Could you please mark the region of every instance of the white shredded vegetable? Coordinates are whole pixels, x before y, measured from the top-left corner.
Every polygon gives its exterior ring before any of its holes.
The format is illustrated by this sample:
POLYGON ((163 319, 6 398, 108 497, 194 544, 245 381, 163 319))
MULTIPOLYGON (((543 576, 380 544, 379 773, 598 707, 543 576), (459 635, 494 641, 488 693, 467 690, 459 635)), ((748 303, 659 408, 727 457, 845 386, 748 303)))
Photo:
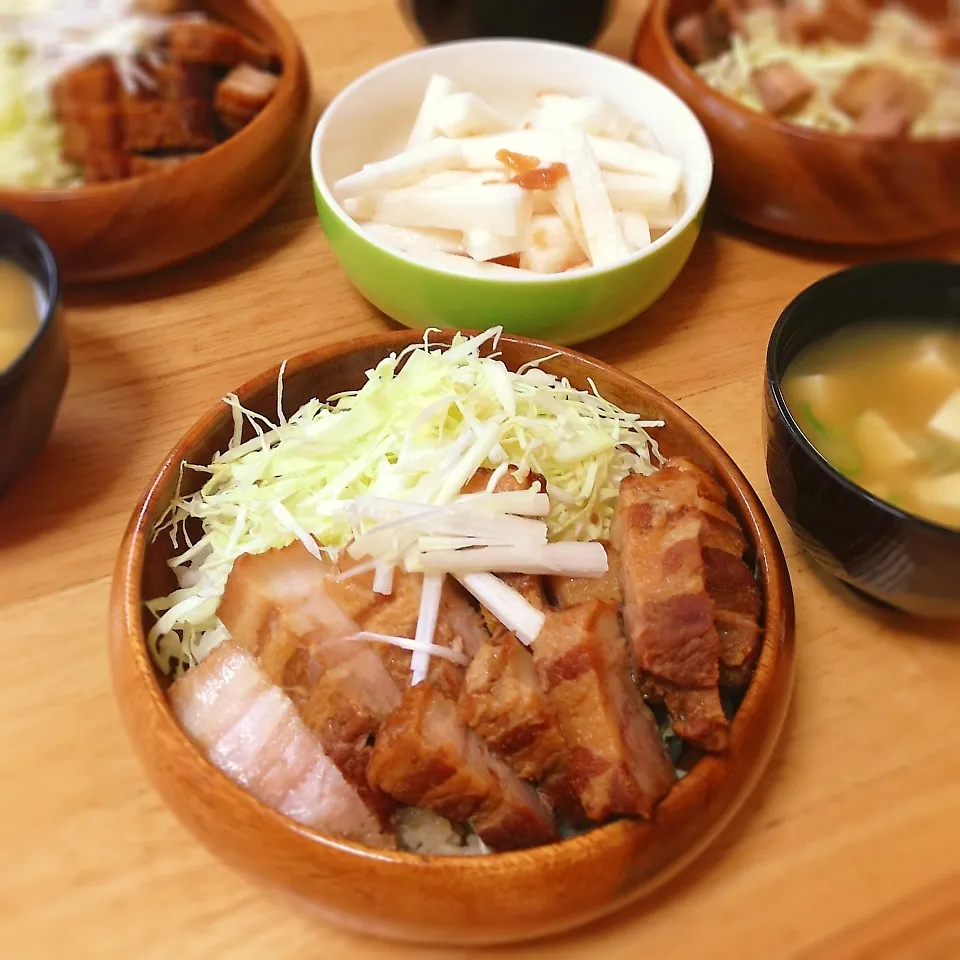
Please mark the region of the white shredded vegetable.
POLYGON ((844 79, 856 68, 868 65, 886 65, 921 83, 932 94, 928 108, 914 123, 911 133, 918 138, 960 135, 960 62, 935 55, 930 26, 907 10, 890 4, 874 15, 872 34, 863 45, 846 45, 830 40, 803 46, 780 40, 776 8, 761 8, 743 12, 743 33, 732 35, 732 48, 719 56, 697 66, 696 70, 710 85, 753 110, 764 111, 751 80, 752 71, 785 59, 814 83, 816 87, 814 95, 800 111, 790 116, 790 122, 830 132, 849 132, 855 122, 833 104, 833 96, 844 79))
MULTIPOLYGON (((222 640, 215 611, 234 561, 243 554, 259 553, 310 537, 331 557, 356 539, 352 553, 368 571, 413 547, 421 535, 466 538, 476 547, 603 539, 609 531, 620 481, 630 473, 652 474, 662 459, 647 429, 664 425, 622 410, 590 390, 581 390, 529 363, 521 373, 508 370, 495 353, 500 331, 497 327, 473 338, 457 335, 450 346, 423 341, 368 370, 363 388, 325 400, 312 399, 278 425, 242 407, 235 395, 224 399, 233 411, 236 430, 227 448, 208 464, 183 467, 208 475, 197 492, 175 497, 156 529, 170 534, 177 554, 171 562, 180 589, 147 604, 158 620, 147 637, 151 653, 161 670, 178 674, 211 650, 210 632, 222 640), (531 472, 544 476, 549 496, 536 489, 504 494, 460 495, 461 486, 481 467, 495 469, 503 463, 517 465, 521 476, 531 472), (424 526, 424 514, 433 510, 436 523, 424 526)), ((521 627, 533 637, 536 623, 521 609, 521 627)), ((461 579, 483 584, 484 574, 467 574, 461 579)))

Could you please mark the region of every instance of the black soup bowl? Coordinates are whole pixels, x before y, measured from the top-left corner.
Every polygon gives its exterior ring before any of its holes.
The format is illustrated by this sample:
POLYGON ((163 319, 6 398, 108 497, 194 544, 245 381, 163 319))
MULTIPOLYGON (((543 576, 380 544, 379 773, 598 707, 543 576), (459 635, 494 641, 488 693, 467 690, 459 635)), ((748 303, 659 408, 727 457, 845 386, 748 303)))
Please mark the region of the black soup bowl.
POLYGON ((26 272, 34 280, 40 295, 39 321, 35 334, 12 364, 0 373, 0 498, 7 492, 20 472, 45 444, 53 425, 66 385, 68 374, 68 352, 61 307, 59 270, 50 248, 36 231, 17 217, 0 210, 0 260, 10 261, 26 272))
POLYGON ((773 495, 803 546, 830 573, 868 598, 917 616, 940 619, 960 619, 960 532, 919 518, 880 500, 846 478, 823 457, 806 437, 789 411, 781 391, 782 379, 790 364, 805 347, 841 327, 863 321, 888 319, 951 322, 960 327, 960 265, 937 261, 917 260, 874 263, 845 270, 824 278, 801 293, 782 313, 769 340, 766 365, 765 430, 767 472, 773 495))

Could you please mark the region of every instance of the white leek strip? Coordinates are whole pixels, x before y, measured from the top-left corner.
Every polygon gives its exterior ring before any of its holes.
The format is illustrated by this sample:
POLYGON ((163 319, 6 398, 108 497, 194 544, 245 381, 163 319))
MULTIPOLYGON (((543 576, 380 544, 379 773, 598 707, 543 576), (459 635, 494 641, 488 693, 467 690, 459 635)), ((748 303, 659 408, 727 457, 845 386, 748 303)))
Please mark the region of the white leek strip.
POLYGON ((477 516, 452 514, 433 518, 423 523, 417 523, 414 517, 402 529, 395 526, 385 530, 375 528, 357 537, 348 548, 348 553, 355 559, 371 556, 382 559, 388 554, 402 553, 414 545, 419 536, 428 535, 469 536, 500 544, 512 544, 518 542, 534 544, 547 544, 547 524, 540 520, 507 516, 477 516))
POLYGON ((430 649, 435 635, 445 575, 442 571, 425 576, 422 587, 419 614, 416 631, 415 640, 419 647, 411 657, 412 687, 426 679, 430 661, 430 649))
POLYGON ((497 620, 514 633, 527 646, 531 645, 541 630, 545 621, 545 615, 530 603, 518 592, 497 577, 490 573, 453 574, 461 585, 491 612, 497 620))
MULTIPOLYGON (((550 507, 549 496, 533 488, 526 490, 464 494, 450 505, 450 509, 460 507, 472 512, 481 510, 518 516, 536 517, 548 515, 550 507)), ((505 473, 510 464, 503 464, 494 471, 491 479, 497 478, 497 472, 503 467, 505 473)))
POLYGON ((394 572, 395 568, 393 564, 387 563, 378 563, 375 569, 375 575, 373 583, 373 591, 378 594, 385 595, 391 595, 393 591, 394 572))
POLYGON ((453 550, 458 550, 469 547, 487 546, 483 542, 475 538, 469 537, 443 536, 424 536, 419 538, 415 545, 416 551, 421 552, 453 550))
POLYGON ((272 511, 280 524, 292 533, 315 558, 322 561, 325 559, 319 546, 313 538, 295 519, 282 503, 276 501, 271 504, 272 511))
POLYGON ((366 631, 362 631, 352 636, 344 637, 343 640, 351 640, 380 642, 389 644, 399 648, 415 652, 426 650, 430 655, 439 657, 461 665, 467 665, 468 659, 464 654, 454 649, 434 644, 430 644, 424 647, 415 640, 406 638, 366 631))
POLYGON ((423 572, 427 575, 442 571, 458 574, 475 572, 508 573, 594 578, 601 577, 608 569, 607 555, 602 543, 595 542, 559 542, 536 547, 514 546, 486 546, 457 550, 422 551, 406 557, 405 568, 410 572, 423 572))

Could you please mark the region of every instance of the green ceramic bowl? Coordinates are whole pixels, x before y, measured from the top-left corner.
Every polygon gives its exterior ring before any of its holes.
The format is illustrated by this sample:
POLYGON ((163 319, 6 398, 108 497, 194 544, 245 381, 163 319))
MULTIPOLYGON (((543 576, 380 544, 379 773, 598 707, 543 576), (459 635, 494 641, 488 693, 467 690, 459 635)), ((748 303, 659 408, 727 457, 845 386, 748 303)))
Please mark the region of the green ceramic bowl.
POLYGON ((657 300, 677 278, 697 239, 714 166, 707 136, 692 112, 668 89, 638 69, 600 53, 567 45, 521 40, 481 40, 431 46, 383 64, 348 86, 328 107, 316 129, 311 147, 311 164, 319 219, 339 264, 362 295, 391 318, 411 328, 487 328, 498 324, 511 333, 567 345, 613 330, 636 317, 657 300), (431 74, 449 75, 458 88, 478 93, 506 115, 519 119, 543 89, 604 96, 623 112, 646 124, 666 151, 684 163, 687 208, 677 224, 653 244, 618 266, 553 275, 511 274, 475 277, 421 262, 368 236, 335 200, 329 186, 339 178, 401 150, 431 74))

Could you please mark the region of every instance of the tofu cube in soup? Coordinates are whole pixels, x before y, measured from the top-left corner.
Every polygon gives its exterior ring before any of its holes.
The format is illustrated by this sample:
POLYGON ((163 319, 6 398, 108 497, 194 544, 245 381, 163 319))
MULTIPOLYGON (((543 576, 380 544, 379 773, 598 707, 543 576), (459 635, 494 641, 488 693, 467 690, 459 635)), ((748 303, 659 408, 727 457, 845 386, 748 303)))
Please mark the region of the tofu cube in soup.
POLYGON ((930 421, 929 428, 932 432, 945 439, 954 443, 960 444, 960 390, 953 392, 938 410, 930 421))

